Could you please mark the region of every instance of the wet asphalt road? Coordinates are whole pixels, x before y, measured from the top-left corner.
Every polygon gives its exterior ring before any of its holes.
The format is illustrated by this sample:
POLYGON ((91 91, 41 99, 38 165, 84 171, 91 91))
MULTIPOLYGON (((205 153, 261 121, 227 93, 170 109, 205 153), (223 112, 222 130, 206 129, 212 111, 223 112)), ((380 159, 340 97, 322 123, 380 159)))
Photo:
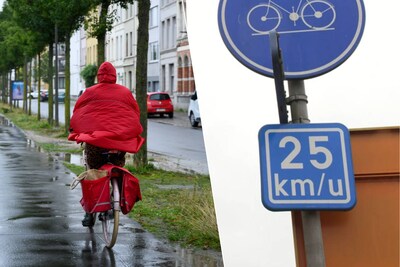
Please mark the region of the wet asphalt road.
POLYGON ((190 255, 182 252, 168 243, 157 239, 149 233, 143 230, 140 225, 121 214, 120 230, 116 244, 112 250, 106 249, 102 237, 101 225, 97 223, 92 232, 81 226, 83 211, 79 203, 81 194, 79 185, 75 190, 69 190, 69 185, 74 176, 56 159, 45 153, 38 152, 37 148, 30 142, 18 128, 12 126, 0 115, 0 175, 1 179, 0 194, 0 266, 139 266, 223 266, 212 260, 208 263, 204 263, 205 258, 196 259, 197 255, 190 255))

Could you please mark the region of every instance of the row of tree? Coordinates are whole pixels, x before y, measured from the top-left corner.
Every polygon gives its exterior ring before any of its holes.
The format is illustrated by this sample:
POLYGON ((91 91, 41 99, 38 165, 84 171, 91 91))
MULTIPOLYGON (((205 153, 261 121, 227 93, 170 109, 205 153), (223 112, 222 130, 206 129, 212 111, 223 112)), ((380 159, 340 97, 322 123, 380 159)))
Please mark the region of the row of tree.
MULTIPOLYGON (((54 52, 54 45, 62 41, 65 45, 65 132, 69 130, 70 115, 70 38, 75 31, 84 26, 89 36, 97 38, 98 43, 97 66, 105 61, 105 39, 107 32, 111 30, 114 22, 117 18, 115 13, 109 10, 111 5, 116 4, 126 9, 129 4, 133 4, 135 0, 10 0, 6 0, 0 15, 0 72, 2 88, 2 102, 7 103, 6 84, 11 76, 11 70, 15 70, 22 75, 24 81, 23 108, 26 112, 30 113, 28 93, 28 74, 32 72, 28 68, 32 59, 37 60, 37 73, 38 88, 41 88, 41 76, 53 77, 55 73, 53 64, 54 52), (47 65, 46 75, 40 73, 44 52, 48 53, 46 65, 47 65)), ((136 74, 136 97, 142 112, 141 120, 144 130, 143 137, 147 138, 147 111, 146 100, 148 33, 148 24, 150 5, 150 0, 137 0, 139 9, 138 15, 139 23, 138 34, 136 74)), ((48 79, 49 112, 48 120, 51 125, 58 126, 58 116, 54 121, 53 94, 54 87, 53 78, 48 79)), ((144 146, 135 158, 136 165, 147 165, 147 146, 144 146)), ((40 101, 38 101, 38 118, 40 121, 40 101)), ((11 97, 7 99, 12 109, 11 97)), ((9 95, 11 96, 11 86, 8 86, 10 90, 9 95)))

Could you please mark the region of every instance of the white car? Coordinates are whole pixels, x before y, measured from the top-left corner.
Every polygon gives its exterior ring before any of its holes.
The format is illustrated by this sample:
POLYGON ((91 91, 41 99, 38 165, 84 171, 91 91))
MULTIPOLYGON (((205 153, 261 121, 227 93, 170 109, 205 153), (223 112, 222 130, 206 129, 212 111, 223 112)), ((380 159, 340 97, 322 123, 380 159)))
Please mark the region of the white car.
POLYGON ((188 116, 192 127, 198 127, 201 122, 201 118, 200 116, 198 100, 197 96, 197 92, 196 92, 191 96, 188 111, 188 116))

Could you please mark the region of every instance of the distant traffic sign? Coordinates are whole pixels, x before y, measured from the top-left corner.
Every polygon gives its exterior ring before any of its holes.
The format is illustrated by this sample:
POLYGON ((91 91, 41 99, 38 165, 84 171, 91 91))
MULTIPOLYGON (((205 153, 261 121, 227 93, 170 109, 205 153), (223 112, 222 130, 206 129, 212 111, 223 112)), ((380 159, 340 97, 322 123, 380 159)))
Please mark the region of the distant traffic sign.
POLYGON ((341 124, 332 123, 330 124, 288 124, 266 125, 260 129, 259 134, 262 196, 263 204, 267 209, 274 210, 349 210, 355 205, 356 201, 349 132, 347 128, 341 124))
POLYGON ((279 33, 285 74, 285 79, 304 79, 321 75, 335 68, 341 64, 353 53, 361 39, 365 23, 365 12, 362 0, 270 0, 263 1, 254 0, 220 0, 218 15, 220 33, 229 51, 243 64, 254 71, 273 78, 273 70, 269 42, 269 33, 274 30, 279 33))

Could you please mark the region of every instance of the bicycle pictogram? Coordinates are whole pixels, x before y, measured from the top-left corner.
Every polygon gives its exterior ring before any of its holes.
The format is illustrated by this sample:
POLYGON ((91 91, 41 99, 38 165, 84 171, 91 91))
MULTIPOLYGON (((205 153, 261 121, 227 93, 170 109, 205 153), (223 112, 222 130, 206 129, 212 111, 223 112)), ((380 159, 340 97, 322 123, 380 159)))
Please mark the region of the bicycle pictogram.
POLYGON ((261 3, 251 8, 247 15, 247 23, 253 32, 253 35, 267 35, 270 31, 278 29, 284 19, 285 24, 290 26, 290 29, 285 29, 278 32, 283 33, 292 33, 310 31, 335 30, 330 26, 335 22, 336 16, 336 12, 334 6, 330 2, 323 0, 299 0, 298 5, 287 8, 271 0, 266 3, 261 3))

